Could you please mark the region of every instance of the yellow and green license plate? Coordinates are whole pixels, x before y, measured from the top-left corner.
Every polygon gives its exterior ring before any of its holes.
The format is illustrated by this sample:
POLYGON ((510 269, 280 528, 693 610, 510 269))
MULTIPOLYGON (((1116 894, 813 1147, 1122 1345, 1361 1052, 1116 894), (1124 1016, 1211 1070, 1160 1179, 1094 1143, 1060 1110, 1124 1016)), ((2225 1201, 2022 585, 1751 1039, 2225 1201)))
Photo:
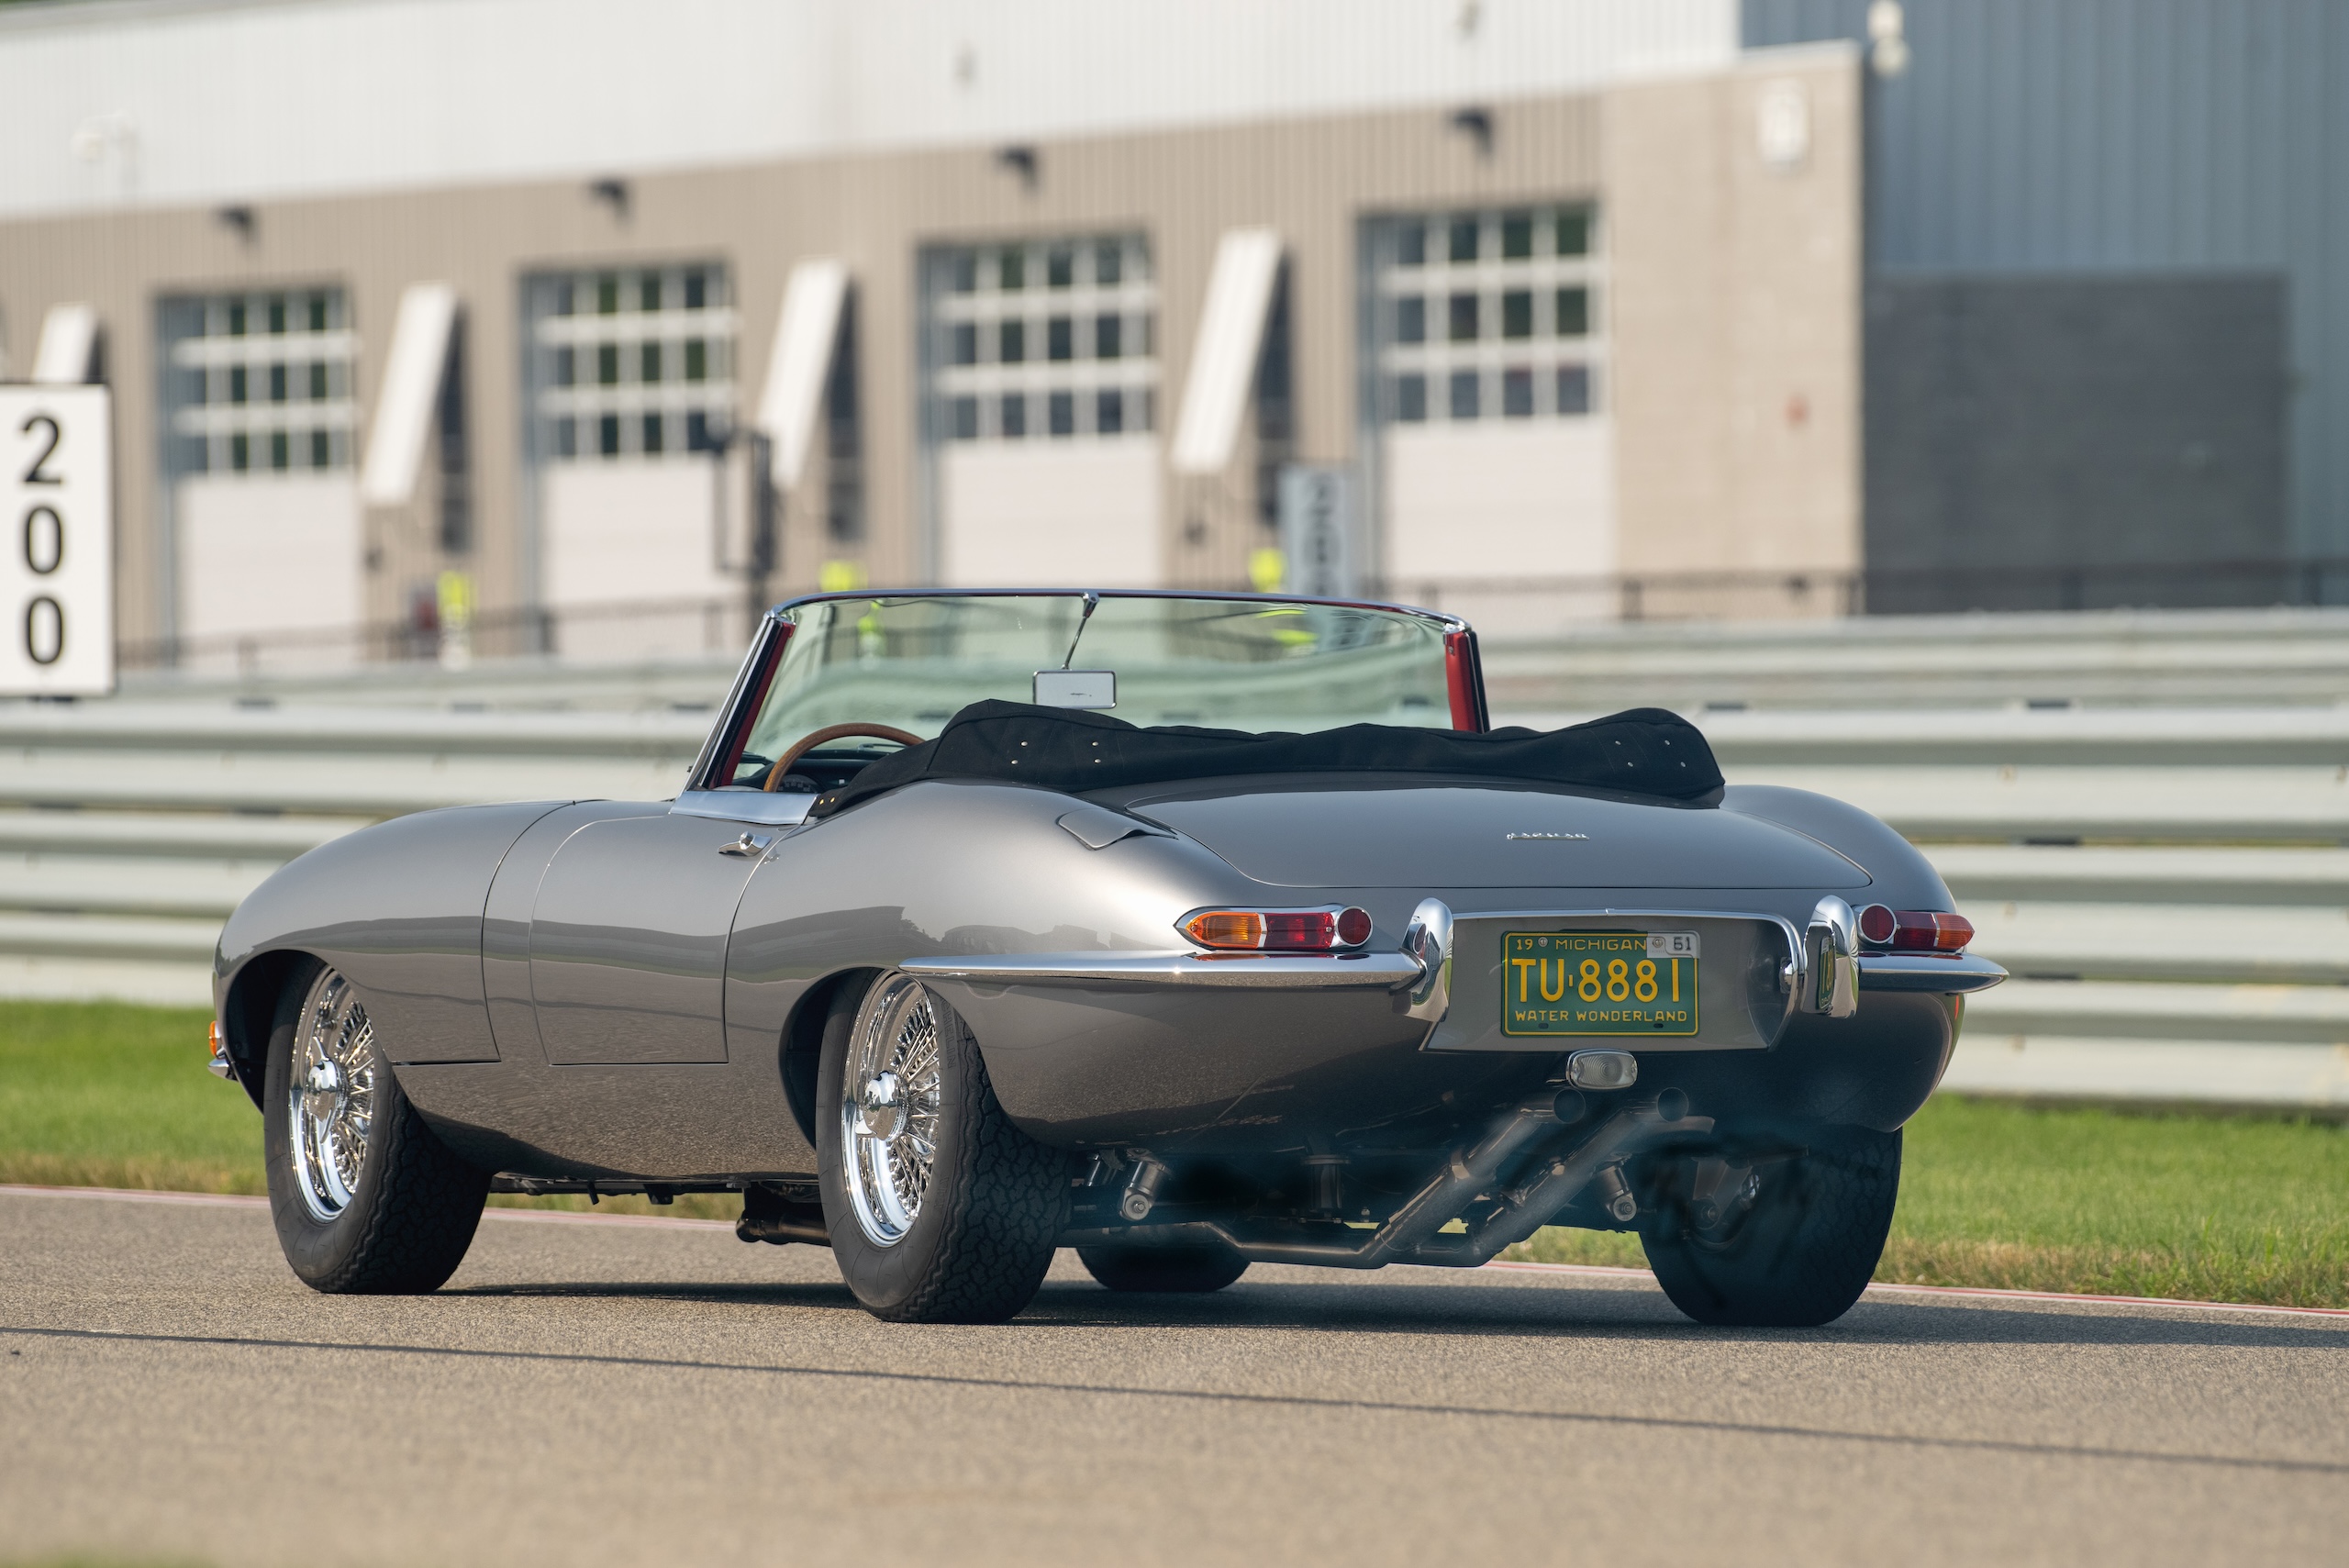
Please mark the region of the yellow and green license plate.
POLYGON ((1700 944, 1695 932, 1581 931, 1505 933, 1502 958, 1502 1033, 1508 1036, 1655 1035, 1693 1037, 1698 1030, 1697 973, 1700 944))

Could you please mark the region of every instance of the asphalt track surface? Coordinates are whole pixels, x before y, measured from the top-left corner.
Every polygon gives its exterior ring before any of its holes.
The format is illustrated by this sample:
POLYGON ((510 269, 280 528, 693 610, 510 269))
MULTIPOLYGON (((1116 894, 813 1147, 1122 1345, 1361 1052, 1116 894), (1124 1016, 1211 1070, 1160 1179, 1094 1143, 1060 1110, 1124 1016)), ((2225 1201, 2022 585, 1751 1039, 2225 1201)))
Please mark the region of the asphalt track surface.
POLYGON ((1035 1307, 1002 1328, 905 1328, 868 1318, 816 1249, 743 1246, 720 1226, 493 1219, 449 1289, 428 1298, 322 1298, 289 1274, 258 1207, 16 1193, 0 1193, 0 1563, 88 1553, 131 1563, 319 1564, 1186 1562, 2188 1562, 2349 1560, 2349 1318, 1876 1293, 1822 1331, 1725 1331, 1689 1325, 1642 1276, 1397 1268, 1369 1275, 1262 1267, 1209 1298, 1112 1296, 1063 1257, 1035 1307))

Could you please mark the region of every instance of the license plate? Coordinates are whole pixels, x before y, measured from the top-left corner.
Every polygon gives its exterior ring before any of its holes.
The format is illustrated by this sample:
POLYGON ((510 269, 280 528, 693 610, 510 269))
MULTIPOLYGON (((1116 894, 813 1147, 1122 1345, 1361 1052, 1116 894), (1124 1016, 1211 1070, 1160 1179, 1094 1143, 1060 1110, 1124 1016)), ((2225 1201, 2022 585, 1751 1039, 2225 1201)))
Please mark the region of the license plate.
POLYGON ((1502 1033, 1508 1036, 1694 1036, 1698 1030, 1697 971, 1701 951, 1695 931, 1505 932, 1502 957, 1502 1033))

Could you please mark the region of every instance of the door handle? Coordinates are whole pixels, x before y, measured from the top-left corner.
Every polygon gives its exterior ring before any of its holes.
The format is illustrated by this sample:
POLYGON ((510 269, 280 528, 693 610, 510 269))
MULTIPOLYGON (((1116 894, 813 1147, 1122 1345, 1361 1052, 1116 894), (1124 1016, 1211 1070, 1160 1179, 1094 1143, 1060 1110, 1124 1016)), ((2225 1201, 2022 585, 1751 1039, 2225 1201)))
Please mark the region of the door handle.
POLYGON ((772 836, 763 837, 745 831, 735 840, 721 845, 717 851, 723 856, 749 859, 756 857, 764 851, 773 841, 772 836))

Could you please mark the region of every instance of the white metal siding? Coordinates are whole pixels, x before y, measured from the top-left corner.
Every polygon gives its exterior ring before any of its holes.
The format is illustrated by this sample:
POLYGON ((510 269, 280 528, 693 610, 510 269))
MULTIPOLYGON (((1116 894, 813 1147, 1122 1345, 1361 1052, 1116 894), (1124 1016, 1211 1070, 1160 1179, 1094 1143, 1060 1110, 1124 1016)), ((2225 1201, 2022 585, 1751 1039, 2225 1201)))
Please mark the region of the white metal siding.
POLYGON ((141 204, 187 204, 681 167, 882 148, 967 145, 1536 95, 1586 89, 1624 70, 1718 68, 1735 53, 1735 0, 672 0, 651 10, 624 0, 318 0, 173 5, 149 2, 20 9, 0 17, 0 143, 12 150, 0 216, 141 204))

